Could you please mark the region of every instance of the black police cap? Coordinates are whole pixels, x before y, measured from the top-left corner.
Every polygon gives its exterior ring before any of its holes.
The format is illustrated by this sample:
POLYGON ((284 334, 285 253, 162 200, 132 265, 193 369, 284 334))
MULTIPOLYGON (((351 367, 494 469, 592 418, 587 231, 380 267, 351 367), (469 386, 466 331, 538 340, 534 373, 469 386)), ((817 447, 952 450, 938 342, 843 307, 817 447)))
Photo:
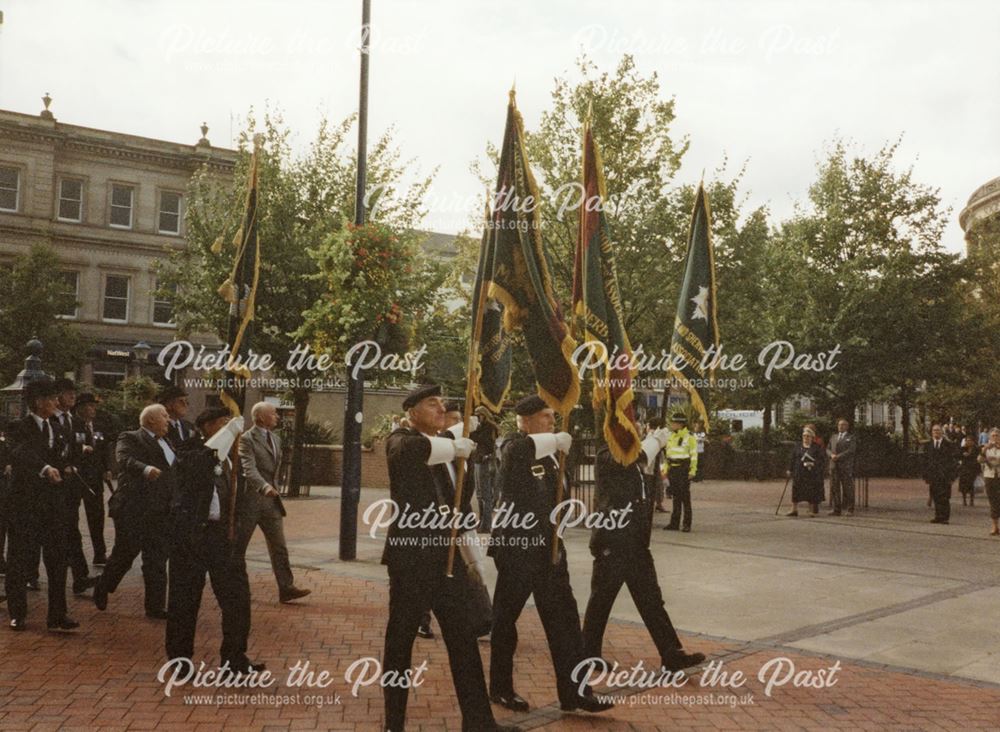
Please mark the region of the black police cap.
POLYGON ((55 380, 54 383, 55 389, 60 393, 68 391, 75 391, 75 384, 71 379, 63 377, 55 380))
POLYGON ((682 412, 678 411, 673 413, 671 417, 671 421, 683 424, 687 424, 687 416, 682 412))

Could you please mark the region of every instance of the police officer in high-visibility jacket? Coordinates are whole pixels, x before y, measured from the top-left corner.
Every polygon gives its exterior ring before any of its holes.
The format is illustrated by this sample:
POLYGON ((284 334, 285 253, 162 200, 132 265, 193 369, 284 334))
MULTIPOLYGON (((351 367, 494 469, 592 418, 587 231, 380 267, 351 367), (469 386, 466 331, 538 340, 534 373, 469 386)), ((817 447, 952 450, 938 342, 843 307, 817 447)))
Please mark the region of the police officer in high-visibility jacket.
POLYGON ((673 507, 670 520, 665 530, 682 530, 688 533, 691 529, 692 515, 690 488, 691 478, 696 474, 698 460, 697 439, 687 430, 687 417, 681 412, 675 412, 671 418, 671 432, 665 448, 665 458, 663 463, 669 483, 670 491, 673 497, 673 507))

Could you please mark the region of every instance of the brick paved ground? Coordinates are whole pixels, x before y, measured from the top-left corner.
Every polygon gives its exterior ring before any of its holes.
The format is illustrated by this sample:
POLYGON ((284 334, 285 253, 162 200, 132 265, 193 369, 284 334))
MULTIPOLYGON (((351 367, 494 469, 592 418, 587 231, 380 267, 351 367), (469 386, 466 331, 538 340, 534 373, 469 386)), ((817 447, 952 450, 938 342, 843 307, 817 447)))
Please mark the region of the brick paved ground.
MULTIPOLYGON (((198 690, 179 689, 168 699, 155 676, 163 657, 163 623, 144 619, 138 565, 111 599, 107 613, 97 613, 89 600, 71 598, 71 612, 83 625, 74 637, 44 632, 44 593, 31 593, 29 628, 23 635, 0 630, 0 729, 254 729, 379 729, 382 709, 380 690, 370 685, 353 698, 343 673, 355 659, 380 656, 387 601, 386 582, 357 576, 357 565, 323 562, 323 569, 310 568, 307 552, 291 552, 299 584, 313 588, 313 595, 297 606, 280 606, 259 534, 250 548, 253 601, 252 658, 265 661, 280 681, 262 692, 239 691, 286 697, 278 704, 272 699, 191 705, 183 697, 198 690), (331 674, 334 683, 325 690, 295 689, 285 684, 286 669, 302 659, 331 674)), ((843 661, 836 685, 828 689, 777 688, 769 699, 755 676, 762 665, 781 655, 790 658, 797 670, 827 668, 838 659, 806 654, 788 647, 685 635, 686 646, 722 660, 727 671, 741 670, 751 678, 740 690, 701 688, 695 680, 681 690, 661 689, 631 694, 611 712, 598 716, 562 716, 558 711, 549 658, 537 614, 528 607, 519 625, 521 641, 516 662, 517 689, 532 702, 533 711, 523 716, 497 709, 498 716, 534 729, 653 730, 684 728, 729 729, 828 729, 915 730, 1000 728, 1000 687, 843 661), (737 697, 752 694, 752 703, 737 697)), ((410 730, 456 730, 461 727, 441 640, 417 640, 413 662, 428 661, 425 685, 411 693, 408 718, 410 730)), ((289 525, 299 540, 328 537, 336 530, 337 501, 318 498, 289 502, 289 525)), ((604 653, 626 666, 640 660, 651 666, 656 655, 644 627, 618 621, 609 627, 604 653)), ((220 633, 218 610, 211 592, 205 592, 196 655, 209 662, 216 660, 220 633)), ((484 664, 488 664, 489 644, 481 644, 484 664)))

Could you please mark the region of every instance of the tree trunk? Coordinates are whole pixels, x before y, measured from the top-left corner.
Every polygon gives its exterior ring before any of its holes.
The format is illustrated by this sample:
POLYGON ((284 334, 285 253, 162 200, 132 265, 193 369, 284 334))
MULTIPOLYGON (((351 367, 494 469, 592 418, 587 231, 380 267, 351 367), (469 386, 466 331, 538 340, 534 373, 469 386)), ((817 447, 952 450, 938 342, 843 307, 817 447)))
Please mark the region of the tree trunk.
POLYGON ((908 454, 910 441, 910 405, 908 393, 904 388, 901 394, 900 402, 902 426, 902 445, 904 456, 908 454))
POLYGON ((302 472, 302 465, 304 452, 303 437, 310 397, 308 389, 293 389, 293 401, 295 409, 291 467, 287 497, 296 497, 300 495, 302 472))

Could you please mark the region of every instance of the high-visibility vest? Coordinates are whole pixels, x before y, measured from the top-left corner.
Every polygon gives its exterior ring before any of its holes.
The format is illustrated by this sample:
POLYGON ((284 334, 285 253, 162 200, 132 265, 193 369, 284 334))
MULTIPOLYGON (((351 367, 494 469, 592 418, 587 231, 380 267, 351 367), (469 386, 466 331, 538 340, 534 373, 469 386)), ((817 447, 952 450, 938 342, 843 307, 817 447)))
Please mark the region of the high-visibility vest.
POLYGON ((696 438, 688 432, 687 428, 683 428, 670 434, 665 449, 666 467, 672 462, 676 462, 690 460, 689 472, 693 473, 696 469, 698 457, 696 438))

